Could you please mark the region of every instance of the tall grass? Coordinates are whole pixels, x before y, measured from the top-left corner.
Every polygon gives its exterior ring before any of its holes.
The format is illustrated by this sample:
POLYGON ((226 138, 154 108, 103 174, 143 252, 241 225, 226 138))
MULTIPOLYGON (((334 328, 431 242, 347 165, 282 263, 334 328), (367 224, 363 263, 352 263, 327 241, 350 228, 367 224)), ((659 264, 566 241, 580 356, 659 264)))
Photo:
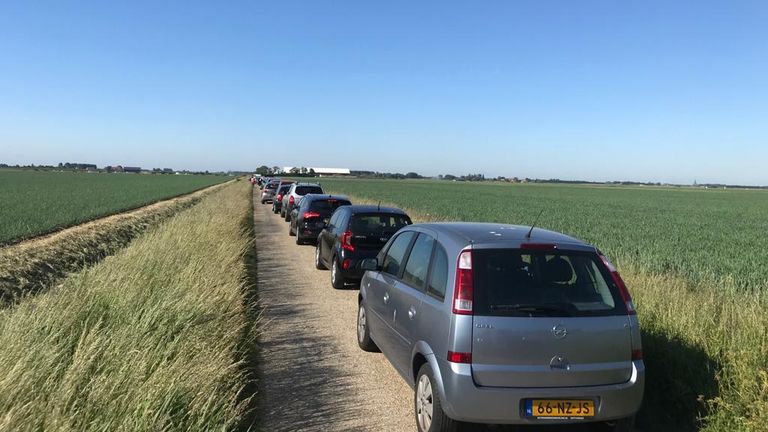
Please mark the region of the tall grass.
POLYGON ((643 408, 645 420, 653 430, 753 431, 768 431, 768 298, 765 294, 744 292, 719 280, 704 284, 700 282, 695 285, 680 277, 650 274, 627 259, 623 259, 620 267, 637 303, 643 334, 645 361, 647 368, 646 401, 643 408))
POLYGON ((247 272, 243 259, 251 243, 243 219, 250 214, 249 185, 239 181, 208 196, 200 203, 136 239, 123 251, 80 273, 70 276, 55 290, 26 301, 13 308, 0 311, 0 430, 17 431, 50 430, 128 431, 201 430, 233 429, 241 420, 248 402, 240 393, 248 381, 242 351, 252 333, 244 299, 247 272))

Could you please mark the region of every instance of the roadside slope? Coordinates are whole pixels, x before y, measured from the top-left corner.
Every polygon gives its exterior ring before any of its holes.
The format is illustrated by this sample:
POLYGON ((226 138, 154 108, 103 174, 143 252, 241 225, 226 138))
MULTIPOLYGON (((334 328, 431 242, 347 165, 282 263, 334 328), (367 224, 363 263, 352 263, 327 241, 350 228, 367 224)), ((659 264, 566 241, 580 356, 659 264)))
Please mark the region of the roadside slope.
POLYGON ((76 272, 87 266, 95 263, 116 252, 141 233, 200 201, 203 197, 228 183, 222 183, 188 194, 162 201, 133 210, 109 216, 69 228, 50 234, 0 248, 0 306, 11 304, 19 301, 22 297, 34 294, 49 288, 68 273, 76 272))
POLYGON ((247 277, 245 256, 252 242, 246 221, 250 214, 250 184, 236 181, 205 197, 200 203, 139 236, 129 246, 96 265, 66 278, 60 287, 20 303, 17 307, 0 310, 0 414, 0 431, 75 430, 160 431, 232 430, 239 426, 249 402, 241 393, 249 380, 242 353, 252 342, 253 322, 249 321, 244 299, 247 277))

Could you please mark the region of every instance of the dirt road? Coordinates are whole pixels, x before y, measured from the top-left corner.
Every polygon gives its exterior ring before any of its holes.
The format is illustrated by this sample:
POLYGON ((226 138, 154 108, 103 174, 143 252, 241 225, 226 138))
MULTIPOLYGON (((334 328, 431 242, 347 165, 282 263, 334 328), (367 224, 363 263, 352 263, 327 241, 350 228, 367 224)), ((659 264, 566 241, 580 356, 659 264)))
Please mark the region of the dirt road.
MULTIPOLYGON (((271 212, 271 205, 261 205, 256 198, 254 211, 257 254, 257 278, 259 298, 263 308, 263 332, 260 339, 259 423, 263 431, 416 431, 412 402, 412 391, 381 353, 365 353, 357 347, 356 336, 357 289, 334 290, 331 286, 329 272, 314 269, 314 245, 296 246, 294 237, 288 236, 288 224, 271 212)), ((588 430, 572 427, 566 428, 487 428, 494 431, 521 431, 588 430)))

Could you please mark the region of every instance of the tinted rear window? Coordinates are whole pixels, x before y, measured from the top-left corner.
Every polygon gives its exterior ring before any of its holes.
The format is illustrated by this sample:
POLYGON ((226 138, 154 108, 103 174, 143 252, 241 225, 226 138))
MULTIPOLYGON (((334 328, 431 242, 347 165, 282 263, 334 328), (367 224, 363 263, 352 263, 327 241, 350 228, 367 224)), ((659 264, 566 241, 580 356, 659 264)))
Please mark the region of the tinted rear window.
POLYGON ((338 207, 352 204, 348 201, 344 200, 332 199, 327 200, 315 200, 310 203, 310 210, 318 212, 325 214, 332 214, 338 207))
POLYGON ((376 236, 390 236, 396 232, 401 228, 411 223, 410 219, 405 215, 389 214, 355 214, 351 220, 349 228, 355 235, 376 236))
POLYGON ((473 252, 474 306, 476 315, 507 316, 602 316, 626 313, 618 292, 597 256, 591 253, 567 252, 534 252, 511 249, 490 250, 477 248, 473 252))
POLYGON ((282 185, 278 190, 279 193, 284 194, 290 189, 290 185, 282 185))
POLYGON ((318 186, 297 186, 295 190, 296 195, 317 194, 322 194, 323 192, 322 188, 318 186))

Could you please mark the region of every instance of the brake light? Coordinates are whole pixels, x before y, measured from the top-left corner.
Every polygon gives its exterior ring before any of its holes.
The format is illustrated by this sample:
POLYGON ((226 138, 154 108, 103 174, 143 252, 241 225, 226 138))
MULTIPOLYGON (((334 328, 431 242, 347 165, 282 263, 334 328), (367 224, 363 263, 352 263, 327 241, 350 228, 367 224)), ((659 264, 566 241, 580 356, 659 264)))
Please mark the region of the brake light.
POLYGON ((294 204, 295 200, 294 196, 292 194, 289 198, 289 204, 292 205, 294 204))
POLYGON ((320 217, 320 214, 316 212, 313 212, 310 211, 303 213, 303 218, 306 219, 312 218, 316 218, 320 217))
POLYGON ((350 251, 354 251, 355 249, 353 245, 351 244, 351 240, 353 235, 352 231, 346 231, 342 234, 341 239, 341 245, 343 249, 350 251))
POLYGON ((455 363, 471 363, 471 359, 472 357, 471 353, 464 353, 448 351, 448 361, 455 363))
POLYGON ((460 254, 458 260, 452 310, 454 314, 469 315, 473 315, 473 286, 472 257, 471 250, 463 250, 460 254))
POLYGON ((342 268, 345 270, 349 269, 351 265, 351 260, 349 259, 344 259, 342 263, 342 268))
POLYGON ((278 201, 281 201, 282 199, 282 194, 278 194, 276 197, 277 202, 278 201))
POLYGON ((520 249, 527 250, 549 251, 558 249, 557 248, 556 244, 533 243, 524 243, 520 245, 520 249))
POLYGON ((642 349, 634 349, 633 348, 631 357, 633 361, 638 360, 642 360, 643 358, 643 353, 642 349))
POLYGON ((603 255, 599 255, 603 263, 606 267, 610 273, 614 283, 617 287, 627 309, 628 315, 636 315, 636 310, 634 305, 630 294, 623 280, 616 269, 608 259, 608 258, 603 255))

